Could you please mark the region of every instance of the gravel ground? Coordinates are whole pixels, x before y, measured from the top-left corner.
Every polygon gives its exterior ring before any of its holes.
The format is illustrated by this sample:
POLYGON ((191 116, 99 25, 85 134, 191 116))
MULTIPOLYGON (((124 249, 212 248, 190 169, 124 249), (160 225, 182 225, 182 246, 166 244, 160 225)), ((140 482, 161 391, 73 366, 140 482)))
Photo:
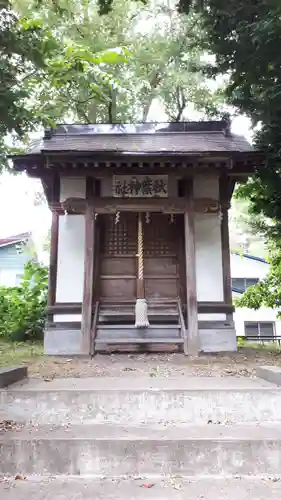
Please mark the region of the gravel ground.
POLYGON ((220 500, 253 500, 279 500, 281 495, 281 483, 279 478, 214 478, 185 480, 179 477, 159 478, 151 479, 143 478, 111 480, 73 479, 69 478, 64 480, 46 479, 36 481, 28 479, 20 481, 8 480, 0 481, 0 494, 2 500, 54 500, 102 500, 106 499, 115 500, 220 500))
POLYGON ((256 367, 263 365, 274 365, 281 366, 281 354, 262 350, 242 348, 238 352, 230 355, 203 355, 196 359, 192 359, 178 353, 164 354, 123 354, 97 355, 91 360, 90 358, 40 357, 33 360, 29 365, 29 376, 34 377, 52 378, 59 377, 137 377, 141 375, 155 377, 159 376, 163 377, 178 376, 197 376, 208 377, 215 376, 226 377, 233 376, 250 377, 254 376, 256 367))

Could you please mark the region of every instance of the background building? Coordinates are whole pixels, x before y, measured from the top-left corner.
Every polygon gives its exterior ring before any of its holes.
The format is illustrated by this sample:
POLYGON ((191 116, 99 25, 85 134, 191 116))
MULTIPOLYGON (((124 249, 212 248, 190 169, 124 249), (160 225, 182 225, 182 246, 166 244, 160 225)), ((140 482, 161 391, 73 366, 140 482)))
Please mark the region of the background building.
POLYGON ((30 233, 23 233, 0 239, 0 286, 14 286, 19 285, 24 270, 24 266, 30 258, 30 254, 29 249, 32 244, 30 233))
MULTIPOLYGON (((271 340, 276 336, 281 336, 281 321, 277 317, 277 310, 263 307, 257 310, 236 307, 234 315, 234 319, 237 336, 247 336, 247 338, 260 336, 267 337, 271 340)), ((261 258, 245 254, 243 256, 232 252, 231 257, 231 266, 232 286, 233 298, 239 297, 248 288, 254 285, 260 280, 265 278, 269 270, 269 265, 267 261, 261 258)))

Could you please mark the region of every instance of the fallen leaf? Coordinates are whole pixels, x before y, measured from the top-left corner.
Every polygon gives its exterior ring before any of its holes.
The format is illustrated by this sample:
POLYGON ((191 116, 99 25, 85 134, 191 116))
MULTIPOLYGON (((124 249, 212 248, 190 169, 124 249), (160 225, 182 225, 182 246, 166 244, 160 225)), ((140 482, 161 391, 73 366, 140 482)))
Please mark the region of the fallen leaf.
POLYGON ((151 488, 155 486, 155 484, 142 484, 141 487, 150 489, 151 488))
POLYGON ((20 475, 19 474, 15 476, 15 480, 25 480, 26 478, 26 476, 20 475))
POLYGON ((174 484, 172 485, 174 489, 179 490, 183 489, 182 488, 182 486, 178 484, 174 484))
POLYGON ((4 432, 6 432, 10 430, 16 430, 16 431, 22 428, 23 426, 23 424, 15 421, 9 420, 2 420, 4 421, 0 421, 0 432, 6 431, 4 432))

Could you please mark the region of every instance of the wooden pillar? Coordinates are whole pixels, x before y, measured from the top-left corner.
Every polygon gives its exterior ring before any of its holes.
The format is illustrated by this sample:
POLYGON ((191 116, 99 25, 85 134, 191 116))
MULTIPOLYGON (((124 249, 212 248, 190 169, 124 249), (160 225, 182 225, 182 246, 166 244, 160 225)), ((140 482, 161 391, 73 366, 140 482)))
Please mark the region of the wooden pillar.
POLYGON ((87 207, 85 213, 85 238, 84 261, 84 283, 83 292, 82 311, 81 332, 82 336, 81 343, 81 353, 88 355, 91 351, 91 334, 93 310, 93 295, 94 265, 95 257, 94 253, 95 245, 95 216, 93 204, 94 194, 95 196, 94 183, 94 179, 91 177, 86 177, 86 193, 87 207))
POLYGON ((95 220, 94 207, 89 203, 85 213, 85 241, 84 264, 84 283, 82 309, 82 320, 81 325, 82 339, 81 352, 84 354, 90 354, 91 346, 91 337, 93 297, 93 287, 94 265, 95 220))
POLYGON ((184 348, 185 354, 192 356, 198 356, 200 348, 200 344, 198 324, 197 288, 196 285, 196 271, 195 248, 195 235, 194 212, 193 179, 187 181, 186 188, 187 210, 184 215, 185 241, 186 278, 187 300, 187 315, 188 337, 187 341, 185 340, 184 348))
MULTIPOLYGON (((53 211, 52 214, 51 232, 50 241, 50 256, 49 271, 48 294, 48 306, 53 306, 56 301, 57 273, 58 255, 58 246, 59 224, 59 214, 55 211, 53 211)), ((60 179, 57 175, 53 178, 52 193, 52 199, 55 203, 59 201, 60 193, 60 179)))
MULTIPOLYGON (((230 304, 232 303, 232 295, 231 272, 230 252, 229 233, 229 227, 228 208, 227 208, 229 201, 229 188, 230 190, 229 181, 227 176, 223 176, 220 180, 220 201, 222 205, 221 235, 222 255, 223 288, 224 300, 225 303, 230 304)), ((227 319, 232 319, 234 315, 229 314, 227 319)))
POLYGON ((231 274, 230 254, 229 235, 229 226, 228 209, 223 208, 222 213, 221 230, 222 248, 222 258, 223 280, 224 302, 230 304, 232 303, 232 297, 231 274))

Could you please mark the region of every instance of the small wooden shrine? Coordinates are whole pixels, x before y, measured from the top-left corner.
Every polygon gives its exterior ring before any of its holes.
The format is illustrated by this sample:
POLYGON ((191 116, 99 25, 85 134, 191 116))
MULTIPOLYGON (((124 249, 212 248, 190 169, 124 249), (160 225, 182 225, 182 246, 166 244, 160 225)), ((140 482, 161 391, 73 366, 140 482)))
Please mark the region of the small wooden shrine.
POLYGON ((52 215, 48 316, 45 333, 45 353, 50 354, 93 354, 97 351, 110 351, 182 349, 185 354, 197 355, 199 351, 230 351, 236 349, 236 335, 234 326, 231 293, 228 211, 235 183, 244 179, 263 163, 262 155, 252 149, 245 139, 231 134, 228 122, 190 122, 182 123, 119 125, 61 125, 54 129, 46 131, 43 140, 34 145, 26 154, 13 157, 14 168, 41 179, 52 215))

